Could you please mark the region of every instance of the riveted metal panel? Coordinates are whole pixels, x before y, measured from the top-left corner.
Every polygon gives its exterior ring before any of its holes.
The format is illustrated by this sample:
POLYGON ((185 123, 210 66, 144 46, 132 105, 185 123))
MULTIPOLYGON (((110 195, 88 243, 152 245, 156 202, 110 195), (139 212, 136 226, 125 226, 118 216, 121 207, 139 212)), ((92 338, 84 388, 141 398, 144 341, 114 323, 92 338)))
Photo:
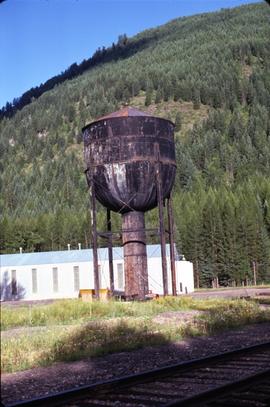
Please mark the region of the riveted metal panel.
POLYGON ((154 154, 154 145, 158 144, 160 157, 163 198, 167 198, 173 186, 176 168, 175 159, 175 151, 173 135, 174 126, 171 122, 164 119, 148 116, 123 116, 118 117, 108 117, 89 125, 84 128, 85 160, 87 169, 91 168, 96 189, 97 198, 101 204, 113 211, 124 213, 130 211, 131 209, 144 212, 157 206, 157 193, 155 183, 155 166, 156 158, 154 154))

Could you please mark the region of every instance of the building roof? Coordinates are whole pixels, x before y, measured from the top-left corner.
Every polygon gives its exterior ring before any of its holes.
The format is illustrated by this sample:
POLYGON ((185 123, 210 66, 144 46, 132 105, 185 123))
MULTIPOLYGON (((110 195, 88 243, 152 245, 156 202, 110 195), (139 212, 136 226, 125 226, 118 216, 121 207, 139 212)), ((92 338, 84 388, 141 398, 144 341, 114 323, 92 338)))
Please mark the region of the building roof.
MULTIPOLYGON (((61 251, 39 252, 28 253, 12 254, 8 254, 0 255, 0 267, 11 267, 29 265, 54 264, 65 263, 84 262, 93 261, 93 253, 92 249, 83 249, 81 250, 69 250, 61 251)), ((150 258, 161 257, 161 250, 160 245, 147 245, 147 256, 150 258)), ((113 260, 123 260, 123 247, 113 247, 113 260)), ((98 259, 101 261, 108 260, 108 248, 98 248, 98 259)), ((166 245, 167 256, 169 256, 169 245, 166 245)))

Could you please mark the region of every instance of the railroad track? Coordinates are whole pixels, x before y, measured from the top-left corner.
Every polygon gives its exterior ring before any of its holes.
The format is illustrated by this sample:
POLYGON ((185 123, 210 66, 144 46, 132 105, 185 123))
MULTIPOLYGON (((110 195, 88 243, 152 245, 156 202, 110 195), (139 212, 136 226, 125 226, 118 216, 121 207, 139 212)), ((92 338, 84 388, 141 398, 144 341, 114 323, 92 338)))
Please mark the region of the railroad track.
POLYGON ((45 397, 8 405, 7 407, 32 407, 55 406, 68 407, 113 406, 140 407, 161 406, 189 406, 234 407, 239 406, 270 407, 270 342, 235 351, 195 360, 150 371, 142 374, 138 374, 79 388, 45 397))

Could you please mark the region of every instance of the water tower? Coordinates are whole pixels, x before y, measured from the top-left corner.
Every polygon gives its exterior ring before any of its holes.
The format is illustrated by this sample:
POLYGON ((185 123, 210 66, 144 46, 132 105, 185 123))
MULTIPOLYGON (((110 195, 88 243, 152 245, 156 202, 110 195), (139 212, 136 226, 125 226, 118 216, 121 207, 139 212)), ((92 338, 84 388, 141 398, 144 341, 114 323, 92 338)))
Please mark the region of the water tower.
POLYGON ((148 283, 145 222, 143 213, 158 206, 159 210, 159 225, 158 232, 160 236, 162 261, 163 283, 164 296, 168 294, 167 264, 166 257, 166 233, 169 233, 173 294, 176 295, 175 278, 175 268, 173 234, 173 222, 170 196, 174 181, 176 169, 174 137, 174 126, 171 121, 152 116, 133 108, 126 107, 121 110, 100 118, 83 128, 84 148, 87 181, 90 189, 92 217, 92 234, 94 269, 95 290, 97 294, 99 288, 97 246, 96 209, 96 198, 107 210, 107 236, 109 244, 110 281, 113 292, 112 244, 111 217, 111 210, 122 215, 122 241, 124 253, 125 285, 125 294, 127 298, 133 298, 144 299, 148 292, 148 283), (169 230, 165 232, 164 219, 164 207, 167 200, 167 205, 169 230))

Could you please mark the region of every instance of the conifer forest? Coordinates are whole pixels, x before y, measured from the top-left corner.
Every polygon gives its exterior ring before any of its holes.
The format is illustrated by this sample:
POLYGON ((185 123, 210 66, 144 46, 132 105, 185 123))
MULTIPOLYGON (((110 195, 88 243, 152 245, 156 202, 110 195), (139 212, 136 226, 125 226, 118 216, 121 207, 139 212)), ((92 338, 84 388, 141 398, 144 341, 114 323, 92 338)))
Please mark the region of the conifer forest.
MULTIPOLYGON (((82 248, 90 247, 90 218, 88 189, 84 173, 82 127, 99 117, 127 105, 172 120, 175 124, 177 171, 173 197, 177 251, 194 263, 195 284, 205 288, 218 280, 221 286, 252 283, 255 269, 258 283, 270 283, 270 8, 265 2, 172 20, 163 26, 147 30, 131 38, 123 34, 108 48, 100 48, 87 60, 72 65, 64 72, 8 103, 0 111, 0 213, 0 253, 18 253, 20 246, 25 252, 67 249, 67 244, 76 249, 80 241, 82 248)), ((158 227, 158 212, 154 209, 146 214, 146 227, 158 227)), ((106 211, 99 205, 98 230, 105 230, 106 211)), ((120 216, 113 213, 113 230, 120 230, 120 216)), ((148 243, 158 242, 158 238, 150 237, 148 243)))

